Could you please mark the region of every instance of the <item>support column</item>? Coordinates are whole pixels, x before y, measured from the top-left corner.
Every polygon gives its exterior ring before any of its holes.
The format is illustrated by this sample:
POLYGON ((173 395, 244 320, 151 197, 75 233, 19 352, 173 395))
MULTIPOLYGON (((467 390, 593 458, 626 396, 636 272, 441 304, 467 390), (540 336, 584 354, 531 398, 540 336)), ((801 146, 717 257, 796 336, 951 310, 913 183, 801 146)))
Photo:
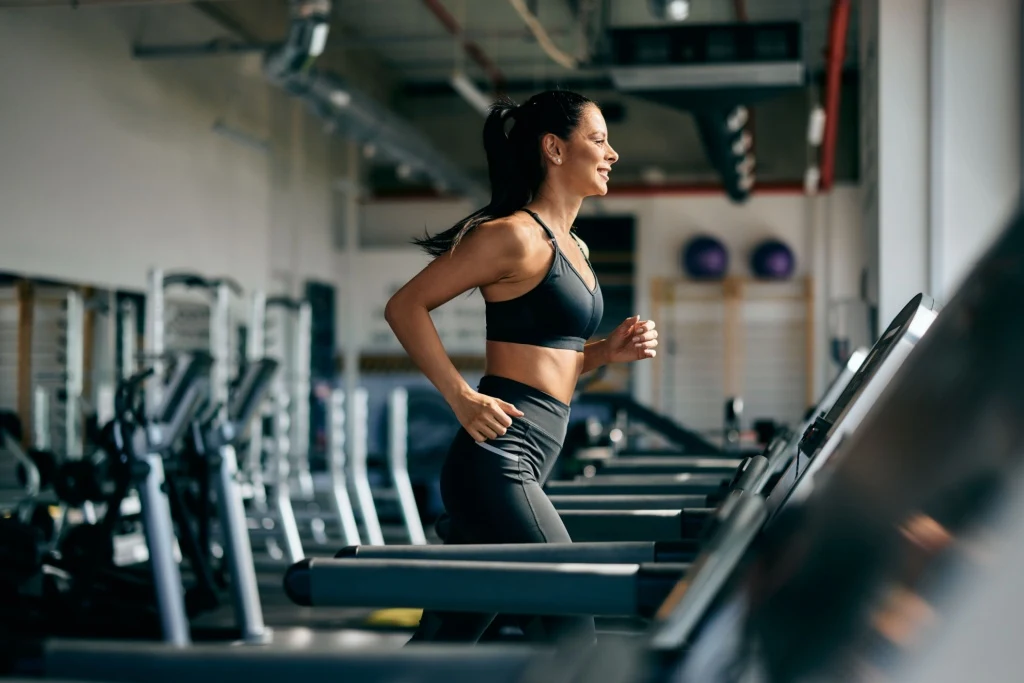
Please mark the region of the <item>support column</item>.
POLYGON ((994 0, 981 3, 968 0, 862 0, 861 6, 862 46, 862 175, 864 190, 863 218, 868 256, 866 295, 877 307, 877 330, 882 330, 912 295, 922 290, 944 303, 955 292, 960 280, 1018 205, 1021 182, 1021 0, 994 0))
MULTIPOLYGON (((362 332, 360 328, 361 315, 360 310, 358 266, 359 238, 359 210, 360 166, 361 161, 359 144, 348 140, 346 147, 346 179, 338 185, 341 191, 343 206, 344 258, 344 273, 342 279, 342 294, 346 304, 345 311, 347 323, 344 327, 343 366, 345 404, 350 417, 359 381, 360 340, 362 332)), ((350 449, 356 445, 355 419, 345 419, 346 443, 350 449)))
POLYGON ((1022 5, 1021 0, 933 0, 936 49, 932 51, 939 63, 932 69, 938 84, 932 121, 939 146, 933 192, 938 212, 932 225, 936 241, 937 298, 948 300, 970 267, 1002 229, 1018 205, 1021 182, 1022 5))

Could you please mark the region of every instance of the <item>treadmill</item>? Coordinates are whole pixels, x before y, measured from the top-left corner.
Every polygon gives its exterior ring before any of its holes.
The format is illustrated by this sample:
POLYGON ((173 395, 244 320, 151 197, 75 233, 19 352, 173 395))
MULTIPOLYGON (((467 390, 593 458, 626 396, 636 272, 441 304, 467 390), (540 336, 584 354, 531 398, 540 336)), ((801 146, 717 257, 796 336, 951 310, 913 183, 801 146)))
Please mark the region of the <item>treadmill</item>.
MULTIPOLYGON (((698 467, 688 466, 687 471, 668 474, 637 473, 643 469, 632 464, 633 458, 623 459, 622 468, 630 473, 603 474, 562 482, 551 482, 545 489, 553 493, 585 492, 602 493, 688 493, 700 488, 721 486, 722 474, 706 474, 698 467)), ((936 304, 930 297, 920 294, 912 299, 895 318, 880 340, 883 344, 876 343, 864 361, 868 364, 882 361, 878 354, 888 354, 895 348, 897 354, 905 354, 922 336, 937 314, 936 304), (885 344, 888 335, 898 335, 902 338, 893 348, 885 344)), ((837 419, 843 415, 818 416, 810 426, 819 436, 837 419)), ((656 458, 645 461, 654 467, 670 467, 671 463, 658 464, 656 458)), ((846 387, 845 392, 855 392, 860 389, 852 383, 846 387)), ((848 409, 852 409, 852 403, 848 403, 848 409)), ((863 376, 857 381, 864 382, 863 376)))
MULTIPOLYGON (((672 494, 648 495, 568 493, 549 495, 549 499, 558 510, 667 510, 691 507, 710 507, 720 502, 720 493, 709 496, 672 494)), ((698 470, 736 476, 741 468, 750 458, 729 458, 663 455, 648 457, 640 456, 618 457, 603 461, 603 467, 621 473, 673 474, 698 470)), ((761 453, 769 460, 771 472, 776 471, 770 465, 781 457, 790 456, 797 445, 799 437, 819 410, 823 412, 830 408, 863 362, 869 349, 859 348, 853 352, 841 371, 834 377, 810 415, 796 432, 780 430, 761 453)))
MULTIPOLYGON (((657 541, 624 545, 598 543, 360 547, 343 549, 335 559, 308 558, 292 566, 284 577, 285 590, 294 603, 304 606, 361 607, 419 607, 432 610, 512 614, 629 616, 650 617, 683 575, 693 572, 689 562, 701 546, 692 542, 666 554, 657 541), (668 561, 654 562, 659 555, 668 561)), ((937 315, 929 298, 918 294, 903 308, 877 342, 829 411, 816 419, 807 430, 794 457, 771 492, 740 486, 716 509, 705 512, 700 533, 712 541, 731 527, 724 523, 751 505, 764 505, 766 519, 778 511, 802 476, 830 458, 837 445, 853 433, 937 315)))

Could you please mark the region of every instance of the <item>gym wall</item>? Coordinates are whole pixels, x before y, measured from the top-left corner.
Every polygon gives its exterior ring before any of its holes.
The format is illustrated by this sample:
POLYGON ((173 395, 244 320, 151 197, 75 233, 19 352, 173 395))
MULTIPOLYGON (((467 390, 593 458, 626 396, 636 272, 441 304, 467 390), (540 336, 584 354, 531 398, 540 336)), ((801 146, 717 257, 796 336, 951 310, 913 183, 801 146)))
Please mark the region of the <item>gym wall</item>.
POLYGON ((245 286, 299 294, 304 277, 334 281, 336 266, 331 238, 330 146, 318 123, 297 105, 268 86, 259 71, 259 56, 147 61, 132 58, 132 42, 195 41, 207 31, 209 39, 219 34, 211 23, 190 7, 163 7, 157 23, 143 9, 5 10, 0 27, 0 90, 6 93, 0 111, 0 219, 6 240, 0 254, 0 270, 102 285, 142 288, 149 267, 187 268, 210 274, 231 274, 245 286), (213 130, 218 119, 226 125, 226 134, 213 130))

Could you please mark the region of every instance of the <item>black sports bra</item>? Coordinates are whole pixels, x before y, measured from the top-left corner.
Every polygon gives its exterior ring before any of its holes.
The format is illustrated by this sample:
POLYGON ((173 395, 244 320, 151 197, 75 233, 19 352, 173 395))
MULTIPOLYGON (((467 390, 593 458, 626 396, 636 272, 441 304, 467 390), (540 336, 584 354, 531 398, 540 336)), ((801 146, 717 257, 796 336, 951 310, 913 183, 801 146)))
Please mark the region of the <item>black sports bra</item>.
POLYGON ((491 341, 517 343, 552 348, 582 351, 585 343, 596 331, 602 319, 604 306, 602 293, 595 274, 594 291, 590 290, 580 274, 559 247, 555 235, 534 212, 526 210, 546 232, 555 250, 554 259, 545 278, 533 289, 514 299, 497 302, 486 302, 486 340, 491 341))

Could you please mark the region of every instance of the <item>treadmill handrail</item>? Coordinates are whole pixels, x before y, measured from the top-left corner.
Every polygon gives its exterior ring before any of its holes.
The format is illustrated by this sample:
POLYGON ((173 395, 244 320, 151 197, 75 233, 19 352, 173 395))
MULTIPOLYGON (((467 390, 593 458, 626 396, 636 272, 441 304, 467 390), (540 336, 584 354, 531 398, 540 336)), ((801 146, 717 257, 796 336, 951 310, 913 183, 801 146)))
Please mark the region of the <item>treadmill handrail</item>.
POLYGON ((656 650, 674 650, 684 645, 710 605, 729 578, 767 519, 767 506, 764 498, 754 495, 744 495, 737 502, 728 518, 722 521, 717 531, 702 552, 684 581, 668 596, 657 615, 661 623, 656 629, 650 641, 650 648, 656 650))
POLYGON ((680 446, 684 453, 709 454, 721 453, 722 449, 694 432, 683 427, 673 420, 638 402, 627 394, 584 393, 577 399, 582 403, 590 402, 606 404, 614 410, 624 410, 629 418, 646 424, 680 446))
POLYGON ((247 364, 242 375, 229 399, 228 412, 228 419, 237 424, 248 424, 257 411, 270 388, 272 380, 279 367, 278 361, 271 358, 262 358, 257 361, 247 364))

